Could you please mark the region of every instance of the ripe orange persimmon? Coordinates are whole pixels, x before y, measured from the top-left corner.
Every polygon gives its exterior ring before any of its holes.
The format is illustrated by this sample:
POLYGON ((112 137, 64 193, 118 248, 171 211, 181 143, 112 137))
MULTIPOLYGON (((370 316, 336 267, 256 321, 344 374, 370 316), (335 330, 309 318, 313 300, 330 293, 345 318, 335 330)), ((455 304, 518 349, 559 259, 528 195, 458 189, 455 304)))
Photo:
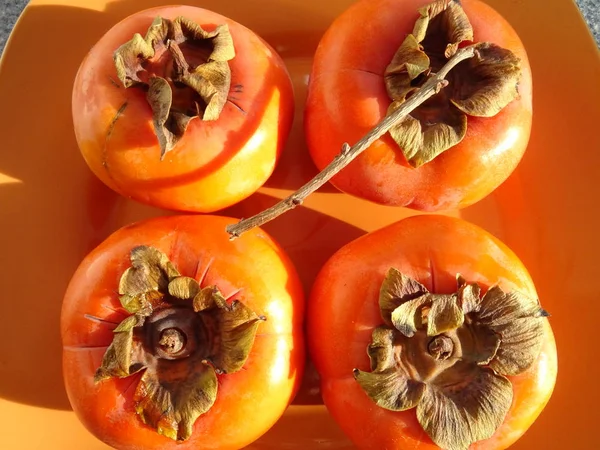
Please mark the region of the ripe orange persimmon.
POLYGON ((82 154, 92 171, 108 186, 120 194, 151 205, 174 210, 205 212, 220 210, 246 198, 258 189, 273 172, 287 138, 293 118, 294 104, 292 84, 282 59, 264 40, 244 26, 214 12, 192 6, 169 6, 150 9, 129 16, 109 30, 90 51, 81 64, 73 86, 72 109, 75 134, 82 154))
POLYGON ((411 217, 359 238, 345 246, 330 258, 317 277, 309 301, 307 334, 310 354, 320 376, 323 399, 331 414, 360 449, 505 449, 516 441, 538 417, 551 396, 557 375, 557 359, 555 341, 545 312, 540 308, 534 285, 526 269, 513 252, 483 229, 459 219, 426 215, 411 217))
POLYGON ((172 216, 144 221, 123 228, 114 233, 84 259, 72 278, 64 299, 61 321, 64 378, 69 399, 75 413, 89 431, 109 445, 118 449, 239 449, 259 438, 279 419, 297 391, 305 361, 303 334, 304 299, 300 282, 293 266, 281 248, 259 228, 231 243, 224 229, 233 219, 214 216, 172 216))
POLYGON ((529 140, 532 120, 532 78, 525 48, 511 25, 489 6, 478 0, 367 0, 362 0, 354 4, 336 19, 322 38, 315 55, 305 113, 305 133, 312 160, 321 171, 339 153, 344 143, 354 144, 378 124, 395 104, 399 104, 432 73, 437 72, 457 48, 482 41, 494 44, 481 52, 481 56, 460 64, 447 77, 449 85, 414 112, 412 123, 403 122, 414 134, 401 138, 404 148, 388 133, 374 143, 331 180, 333 185, 344 192, 382 204, 432 211, 464 207, 480 200, 500 185, 513 171, 521 159, 529 140), (418 155, 418 147, 446 140, 451 146, 435 157, 418 155), (423 18, 430 14, 429 27, 424 39, 423 18), (497 112, 498 98, 484 97, 498 94, 504 107, 497 112), (486 85, 492 78, 496 86, 486 85), (470 24, 465 25, 463 12, 470 24), (415 31, 420 20, 420 32, 415 31))

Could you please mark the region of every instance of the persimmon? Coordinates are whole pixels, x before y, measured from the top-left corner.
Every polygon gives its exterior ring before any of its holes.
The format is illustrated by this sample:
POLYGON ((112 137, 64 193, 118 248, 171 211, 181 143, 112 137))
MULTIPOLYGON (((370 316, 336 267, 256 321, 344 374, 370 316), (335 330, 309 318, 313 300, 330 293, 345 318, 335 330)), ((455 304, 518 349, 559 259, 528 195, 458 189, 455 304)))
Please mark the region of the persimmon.
POLYGON ((551 396, 557 375, 556 345, 546 312, 540 305, 534 285, 526 269, 516 255, 501 242, 482 229, 463 220, 444 216, 421 215, 408 218, 361 237, 343 247, 328 260, 317 277, 309 301, 307 333, 310 355, 320 376, 324 403, 337 422, 360 449, 504 449, 516 441, 538 417, 551 396))
POLYGON ((119 229, 84 258, 69 284, 63 303, 61 322, 64 378, 69 399, 75 413, 89 431, 109 445, 118 449, 239 449, 251 443, 267 431, 281 416, 297 391, 302 376, 305 358, 303 335, 303 291, 294 267, 279 245, 258 228, 235 242, 230 242, 224 228, 232 219, 215 216, 172 216, 144 221, 119 229))
POLYGON ((532 119, 532 78, 526 51, 516 32, 504 18, 489 6, 478 0, 362 0, 351 6, 334 21, 321 40, 315 55, 310 80, 304 120, 307 143, 313 161, 320 170, 327 166, 346 144, 354 145, 388 115, 406 101, 461 48, 470 45, 479 45, 474 57, 457 65, 447 76, 448 85, 377 140, 331 180, 332 184, 343 192, 383 204, 432 211, 464 207, 479 201, 505 181, 521 160, 529 141, 532 119))
POLYGON ((278 161, 291 127, 294 111, 294 98, 291 80, 282 59, 263 39, 246 27, 217 13, 191 6, 165 6, 142 11, 127 17, 104 34, 85 57, 75 79, 72 96, 72 111, 75 134, 81 153, 92 171, 108 186, 122 195, 147 204, 173 210, 201 212, 213 212, 235 204, 255 192, 271 175, 278 161))

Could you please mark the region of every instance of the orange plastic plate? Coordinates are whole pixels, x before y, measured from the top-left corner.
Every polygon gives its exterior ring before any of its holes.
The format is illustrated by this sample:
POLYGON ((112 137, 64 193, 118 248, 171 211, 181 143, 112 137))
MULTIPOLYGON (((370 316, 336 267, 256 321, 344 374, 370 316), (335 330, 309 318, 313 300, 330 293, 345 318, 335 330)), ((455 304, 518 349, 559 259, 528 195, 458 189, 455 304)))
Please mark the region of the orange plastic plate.
MULTIPOLYGON (((0 347, 0 445, 1 449, 107 449, 81 426, 69 406, 62 382, 59 318, 62 297, 70 276, 84 255, 117 228, 129 222, 167 212, 145 207, 115 195, 94 178, 78 152, 71 125, 70 106, 72 82, 80 61, 98 38, 116 22, 139 10, 166 3, 159 0, 33 0, 22 15, 7 46, 0 70, 0 262, 1 310, 0 347)), ((569 0, 488 0, 517 29, 527 49, 534 72, 534 121, 531 141, 526 156, 513 176, 491 196, 469 209, 448 212, 485 227, 514 249, 530 270, 545 308, 550 311, 559 351, 559 374, 555 393, 541 416, 514 449, 585 449, 598 448, 596 408, 600 402, 598 349, 600 306, 600 214, 597 207, 600 188, 600 55, 575 5, 569 0)), ((281 53, 293 77, 297 98, 297 118, 286 152, 275 174, 260 192, 224 214, 247 217, 287 195, 315 174, 304 144, 301 123, 311 56, 322 34, 335 17, 349 5, 352 0, 205 0, 194 3, 228 16, 257 31, 281 53)), ((327 186, 295 211, 264 227, 286 248, 300 270, 307 292, 322 263, 338 248, 358 236, 416 212, 378 206, 344 195, 327 186)), ((305 389, 304 405, 293 405, 278 424, 251 449, 352 449, 322 405, 306 405, 319 397, 305 389)))

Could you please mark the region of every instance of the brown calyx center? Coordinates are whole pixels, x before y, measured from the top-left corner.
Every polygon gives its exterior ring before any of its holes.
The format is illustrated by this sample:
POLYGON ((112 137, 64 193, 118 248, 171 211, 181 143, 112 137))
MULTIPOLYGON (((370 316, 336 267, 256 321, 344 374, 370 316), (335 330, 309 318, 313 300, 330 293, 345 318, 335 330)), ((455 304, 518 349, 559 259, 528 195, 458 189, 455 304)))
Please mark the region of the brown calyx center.
POLYGON ((213 50, 213 44, 209 41, 201 41, 197 43, 191 42, 183 42, 178 44, 175 40, 167 40, 167 42, 157 47, 155 51, 155 55, 142 63, 143 70, 137 73, 145 83, 150 76, 159 76, 169 80, 177 79, 183 70, 192 71, 197 67, 207 62, 209 57, 213 50), (146 78, 145 81, 142 77, 146 78))
POLYGON ((206 103, 195 89, 187 85, 183 80, 199 66, 207 62, 214 48, 212 41, 186 42, 178 43, 174 40, 168 40, 166 44, 158 46, 154 56, 142 64, 143 71, 138 72, 138 76, 143 83, 149 84, 152 77, 161 77, 169 83, 172 93, 172 99, 171 110, 190 116, 200 115, 206 108, 206 103))
POLYGON ((177 328, 169 328, 162 331, 160 337, 159 344, 162 350, 166 353, 173 355, 179 353, 184 347, 187 341, 186 336, 182 331, 177 328))
POLYGON ((150 353, 160 359, 179 359, 187 357, 199 351, 206 350, 209 341, 206 328, 192 308, 184 307, 172 307, 162 309, 155 312, 144 326, 146 330, 146 345, 150 353))
POLYGON ((418 330, 410 339, 394 329, 394 339, 393 348, 395 365, 400 372, 409 374, 410 378, 422 382, 428 382, 434 379, 441 373, 455 364, 457 358, 461 358, 463 353, 462 349, 463 345, 460 338, 454 330, 434 336, 428 336, 425 330, 418 330))
POLYGON ((440 335, 435 337, 429 342, 428 347, 428 352, 434 359, 442 361, 447 359, 451 357, 454 351, 454 342, 449 336, 440 335))
POLYGON ((138 33, 129 41, 120 46, 113 55, 117 77, 126 88, 135 87, 145 90, 147 100, 153 112, 153 124, 160 148, 161 158, 174 147, 183 136, 191 120, 197 117, 204 121, 218 120, 225 105, 231 84, 231 72, 229 61, 235 57, 235 51, 231 34, 227 25, 219 25, 211 30, 206 30, 194 22, 184 17, 180 17, 170 20, 157 17, 150 26, 144 38, 138 33))

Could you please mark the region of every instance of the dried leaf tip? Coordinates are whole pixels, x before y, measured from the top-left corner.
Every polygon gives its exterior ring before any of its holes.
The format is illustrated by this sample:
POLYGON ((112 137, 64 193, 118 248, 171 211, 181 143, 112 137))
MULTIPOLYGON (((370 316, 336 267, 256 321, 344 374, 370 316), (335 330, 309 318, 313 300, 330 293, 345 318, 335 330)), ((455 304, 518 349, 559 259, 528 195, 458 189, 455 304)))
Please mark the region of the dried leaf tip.
POLYGON ((367 350, 371 363, 371 373, 354 369, 353 375, 368 396, 381 407, 396 411, 416 408, 418 421, 433 441, 442 448, 452 450, 467 449, 472 443, 491 437, 503 421, 512 401, 512 386, 507 376, 517 375, 528 369, 539 356, 544 337, 543 321, 547 314, 536 301, 517 292, 506 292, 497 286, 491 287, 482 297, 480 285, 466 281, 462 276, 457 275, 457 291, 452 294, 431 294, 421 283, 391 267, 382 283, 379 299, 380 309, 384 323, 373 331, 372 341, 367 350))
MULTIPOLYGON (((439 93, 416 109, 404 120, 390 129, 390 135, 399 146, 410 165, 417 167, 431 161, 439 155, 462 141, 466 134, 468 123, 467 116, 490 117, 495 115, 518 96, 517 86, 521 75, 520 61, 511 51, 487 42, 475 43, 477 50, 476 56, 458 65, 448 77, 449 85, 439 93)), ((457 51, 460 46, 473 41, 473 30, 468 18, 459 2, 454 0, 438 0, 418 10, 419 16, 414 25, 413 32, 406 37, 385 71, 385 83, 388 94, 392 101, 388 113, 395 110, 426 81, 429 76, 437 72, 457 51)))
POLYGON ((227 25, 220 25, 211 31, 207 31, 189 19, 181 17, 172 20, 156 17, 143 38, 139 33, 116 50, 113 57, 118 78, 125 87, 137 87, 147 91, 147 100, 153 111, 153 122, 163 158, 167 152, 172 150, 184 134, 191 120, 198 117, 206 121, 217 120, 225 106, 231 83, 231 70, 228 62, 235 57, 233 40, 227 25))
POLYGON ((259 324, 267 318, 258 315, 239 300, 229 303, 216 286, 203 287, 193 278, 181 275, 166 255, 158 249, 146 245, 133 248, 130 254, 131 266, 124 271, 119 284, 120 302, 132 315, 124 319, 114 330, 113 340, 104 355, 103 360, 94 377, 96 383, 112 378, 123 378, 144 370, 134 394, 134 407, 140 419, 159 433, 175 440, 185 440, 190 437, 197 418, 208 411, 216 401, 218 388, 218 376, 237 372, 242 369, 252 349, 259 324))

